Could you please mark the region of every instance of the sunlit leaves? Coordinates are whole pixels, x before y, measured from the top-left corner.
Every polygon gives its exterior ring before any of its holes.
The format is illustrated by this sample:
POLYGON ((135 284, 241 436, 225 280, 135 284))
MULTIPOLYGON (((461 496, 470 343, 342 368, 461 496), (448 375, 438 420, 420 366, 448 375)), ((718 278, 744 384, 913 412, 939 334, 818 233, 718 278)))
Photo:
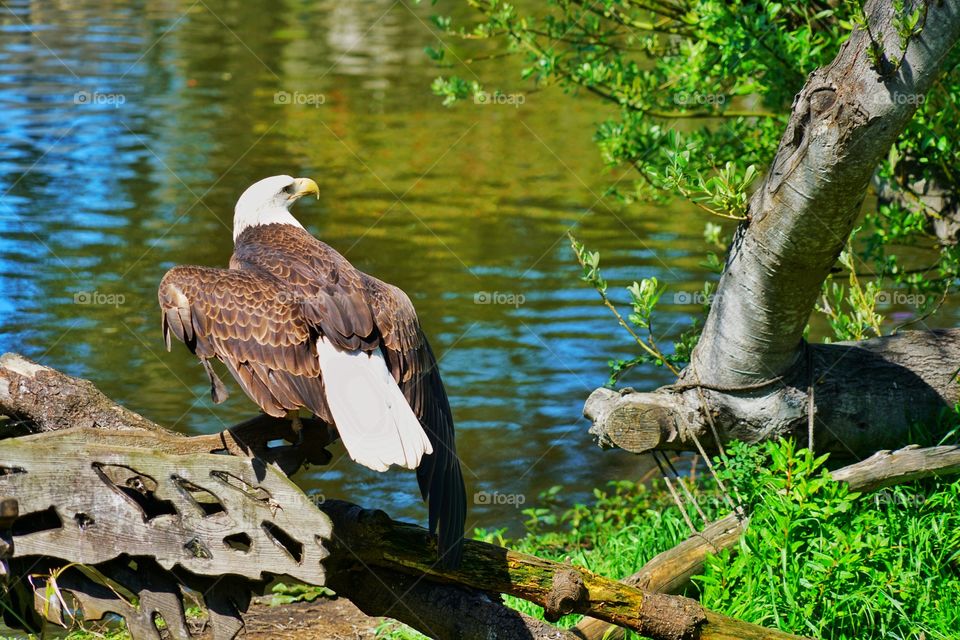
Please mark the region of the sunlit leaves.
POLYGON ((626 288, 630 294, 633 311, 628 317, 631 323, 641 328, 649 329, 651 315, 665 288, 660 285, 656 278, 652 277, 632 284, 626 288))
POLYGON ((462 79, 454 76, 449 78, 439 77, 434 80, 432 84, 432 89, 435 94, 440 95, 444 97, 443 103, 446 105, 452 104, 458 100, 465 99, 470 96, 481 90, 477 83, 468 83, 462 79))
POLYGON ((852 249, 853 240, 859 230, 854 231, 846 248, 839 256, 838 263, 847 270, 848 285, 846 287, 834 281, 832 275, 824 282, 821 298, 817 305, 817 310, 825 314, 837 339, 842 340, 859 340, 882 335, 881 325, 884 319, 876 308, 881 298, 887 296, 881 290, 881 284, 877 281, 862 282, 857 273, 856 259, 852 249))
POLYGON ((588 283, 602 295, 606 295, 607 291, 607 283, 602 277, 600 270, 600 256, 599 252, 591 252, 581 242, 570 236, 571 245, 576 257, 582 268, 583 272, 581 278, 584 282, 588 283))
POLYGON ((424 48, 424 51, 430 59, 436 62, 443 62, 445 55, 445 51, 442 49, 436 49, 432 47, 428 46, 424 48))
POLYGON ((632 310, 625 319, 608 296, 608 285, 600 270, 600 256, 598 252, 591 252, 571 234, 567 234, 576 258, 582 269, 581 279, 591 285, 598 293, 603 303, 613 314, 618 322, 630 335, 644 353, 636 358, 628 360, 610 360, 611 375, 607 386, 613 386, 622 375, 637 365, 646 362, 668 368, 675 374, 679 374, 679 370, 674 364, 679 364, 676 355, 671 356, 663 353, 657 344, 653 334, 652 317, 655 308, 665 290, 655 278, 644 279, 639 282, 634 282, 626 288, 630 296, 632 310))

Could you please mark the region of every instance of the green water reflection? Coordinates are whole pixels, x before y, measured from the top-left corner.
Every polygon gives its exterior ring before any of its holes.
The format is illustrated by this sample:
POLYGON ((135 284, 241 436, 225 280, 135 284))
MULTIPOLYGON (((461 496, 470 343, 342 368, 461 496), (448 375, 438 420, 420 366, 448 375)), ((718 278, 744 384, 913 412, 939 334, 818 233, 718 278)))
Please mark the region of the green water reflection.
MULTIPOLYGON (((300 203, 295 212, 310 230, 343 252, 358 267, 397 284, 410 293, 438 352, 457 421, 468 490, 522 494, 529 505, 538 492, 557 483, 579 488, 562 495, 566 502, 587 498, 587 489, 609 479, 639 477, 647 462, 622 453, 598 451, 579 413, 587 393, 605 381, 608 356, 629 354, 629 344, 581 282, 563 235, 570 226, 603 255, 611 282, 655 275, 683 289, 699 279, 703 220, 684 208, 611 210, 598 196, 618 177, 605 173, 590 137, 595 123, 607 116, 600 105, 552 91, 526 94, 522 107, 466 104, 446 110, 428 89, 438 71, 421 51, 438 43, 428 24, 429 6, 387 2, 232 2, 225 0, 141 2, 65 1, 8 1, 0 12, 0 230, 0 346, 95 381, 107 394, 156 421, 189 433, 211 432, 247 417, 256 409, 234 385, 229 403, 213 406, 198 362, 180 344, 169 354, 163 350, 155 292, 163 271, 176 264, 224 265, 231 253, 232 204, 245 187, 263 176, 284 173, 313 177, 321 186, 321 200, 300 203), (485 292, 515 303, 483 305, 485 292)), ((328 496, 346 497, 421 521, 424 516, 411 473, 374 474, 342 458, 333 468, 306 471, 299 480, 328 496)), ((516 525, 521 516, 512 505, 474 505, 468 525, 516 525)), ((664 344, 681 332, 693 307, 672 305, 658 317, 664 344)), ((637 386, 653 386, 668 379, 662 372, 642 368, 630 381, 637 386)), ((495 67, 476 65, 476 74, 494 80, 495 67)), ((518 81, 503 91, 526 91, 518 81)))

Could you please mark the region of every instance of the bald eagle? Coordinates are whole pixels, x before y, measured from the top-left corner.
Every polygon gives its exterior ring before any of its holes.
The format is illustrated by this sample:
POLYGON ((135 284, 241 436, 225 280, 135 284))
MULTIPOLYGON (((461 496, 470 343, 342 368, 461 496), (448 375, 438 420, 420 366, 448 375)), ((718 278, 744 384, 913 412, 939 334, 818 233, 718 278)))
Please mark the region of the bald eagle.
POLYGON ((212 358, 222 362, 250 398, 269 416, 283 417, 304 408, 336 428, 351 459, 372 469, 384 472, 391 464, 416 470, 422 497, 429 502, 429 528, 438 535, 438 547, 444 564, 459 564, 465 515, 465 489, 454 441, 454 424, 437 363, 409 298, 402 290, 356 269, 339 252, 309 234, 288 210, 293 203, 307 194, 320 195, 314 180, 284 176, 269 177, 250 186, 236 204, 233 224, 234 250, 227 269, 180 265, 165 273, 159 288, 163 336, 169 351, 173 334, 199 358, 210 380, 214 402, 222 402, 228 394, 210 364, 212 358))

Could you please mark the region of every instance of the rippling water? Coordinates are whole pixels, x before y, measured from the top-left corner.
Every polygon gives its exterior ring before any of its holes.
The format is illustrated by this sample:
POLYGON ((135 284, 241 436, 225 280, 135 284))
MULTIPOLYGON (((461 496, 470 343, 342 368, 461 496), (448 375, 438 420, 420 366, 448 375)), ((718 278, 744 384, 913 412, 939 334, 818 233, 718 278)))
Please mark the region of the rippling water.
MULTIPOLYGON (((246 186, 263 176, 284 173, 314 177, 322 189, 321 201, 300 202, 294 210, 308 229, 344 253, 358 267, 404 288, 412 298, 437 351, 457 422, 468 490, 524 496, 528 504, 555 483, 577 488, 562 495, 569 504, 610 479, 637 477, 647 468, 645 459, 596 449, 579 414, 587 394, 606 380, 608 357, 632 355, 629 340, 582 282, 563 233, 571 228, 604 257, 607 278, 614 284, 655 275, 680 288, 701 278, 702 220, 687 209, 620 208, 599 195, 620 177, 605 172, 591 138, 594 125, 611 114, 591 99, 576 99, 553 90, 525 94, 521 107, 466 104, 446 110, 429 91, 430 80, 441 72, 423 54, 424 46, 441 46, 428 24, 430 6, 396 3, 175 1, 145 2, 63 1, 8 1, 0 11, 0 268, 1 347, 94 381, 108 395, 152 419, 186 433, 210 433, 250 416, 257 409, 232 382, 229 402, 213 406, 201 367, 182 345, 164 352, 155 289, 164 271, 175 264, 225 265, 232 250, 230 226, 234 201, 246 186)), ((308 469, 297 479, 306 487, 421 521, 425 516, 411 472, 375 474, 342 457, 333 467, 308 469)), ((512 61, 471 65, 468 71, 508 93, 525 91, 512 61)), ((468 526, 515 526, 521 515, 509 504, 472 505, 468 526)), ((669 306, 657 317, 664 344, 685 328, 691 307, 669 306)), ((629 381, 645 388, 667 381, 666 374, 643 367, 629 381)))

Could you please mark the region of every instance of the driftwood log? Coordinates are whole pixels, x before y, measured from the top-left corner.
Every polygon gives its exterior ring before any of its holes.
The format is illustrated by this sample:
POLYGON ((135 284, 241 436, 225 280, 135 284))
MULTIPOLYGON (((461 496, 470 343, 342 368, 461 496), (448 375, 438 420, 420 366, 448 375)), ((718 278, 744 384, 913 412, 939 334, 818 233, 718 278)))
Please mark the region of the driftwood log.
MULTIPOLYGON (((41 433, 5 439, 0 451, 0 561, 11 592, 29 595, 44 618, 62 622, 76 614, 64 595, 70 595, 89 619, 112 612, 125 618, 135 638, 158 638, 157 617, 175 637, 192 637, 185 619, 180 591, 183 587, 204 595, 215 639, 234 637, 251 596, 280 574, 318 585, 329 584, 367 610, 396 617, 439 638, 488 637, 490 621, 504 621, 503 638, 565 638, 568 634, 504 608, 498 594, 511 594, 543 606, 550 621, 568 613, 581 613, 631 628, 653 639, 796 638, 718 614, 687 598, 650 593, 579 568, 468 540, 461 568, 446 571, 437 565, 436 541, 425 528, 393 521, 385 513, 331 500, 315 505, 285 477, 297 458, 287 446, 269 447, 277 432, 264 433, 260 418, 215 436, 179 437, 113 404, 89 384, 10 354, 0 357, 0 413, 17 421, 14 429, 41 433), (477 604, 473 615, 459 614, 477 604), (128 417, 134 428, 122 427, 128 417)), ((318 424, 311 427, 321 444, 327 444, 332 433, 318 424)), ((38 620, 26 613, 12 622, 32 627, 38 620)), ((313 450, 311 458, 327 459, 313 450)))

